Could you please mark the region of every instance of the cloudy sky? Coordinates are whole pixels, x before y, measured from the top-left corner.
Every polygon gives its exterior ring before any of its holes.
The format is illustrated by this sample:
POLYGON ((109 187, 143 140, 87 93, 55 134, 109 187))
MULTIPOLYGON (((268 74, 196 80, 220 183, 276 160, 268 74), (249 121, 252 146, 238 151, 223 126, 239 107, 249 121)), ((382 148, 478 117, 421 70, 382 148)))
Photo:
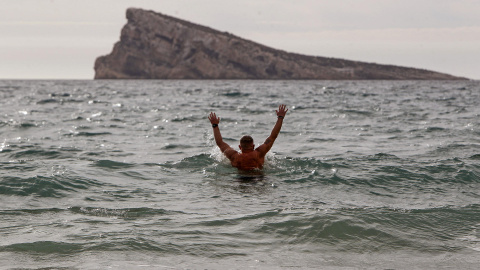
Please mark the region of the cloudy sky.
POLYGON ((152 10, 224 31, 279 49, 297 53, 428 69, 473 79, 480 80, 480 0, 271 0, 59 0, 0 0, 0 79, 91 79, 95 76, 93 68, 96 57, 110 53, 114 43, 118 41, 121 29, 126 22, 125 13, 128 6, 152 10))

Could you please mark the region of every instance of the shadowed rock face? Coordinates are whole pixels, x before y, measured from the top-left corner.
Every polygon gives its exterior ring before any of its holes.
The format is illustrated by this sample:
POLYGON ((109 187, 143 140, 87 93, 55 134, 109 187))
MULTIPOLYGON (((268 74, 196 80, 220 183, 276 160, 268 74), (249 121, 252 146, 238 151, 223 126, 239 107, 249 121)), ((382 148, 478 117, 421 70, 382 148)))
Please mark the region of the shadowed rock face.
POLYGON ((95 79, 285 79, 351 80, 366 79, 444 80, 465 79, 445 74, 425 70, 344 60, 340 59, 300 55, 270 48, 257 43, 240 38, 230 34, 150 11, 131 8, 127 10, 128 23, 122 29, 120 41, 115 44, 112 52, 108 55, 97 58, 95 64, 95 79))

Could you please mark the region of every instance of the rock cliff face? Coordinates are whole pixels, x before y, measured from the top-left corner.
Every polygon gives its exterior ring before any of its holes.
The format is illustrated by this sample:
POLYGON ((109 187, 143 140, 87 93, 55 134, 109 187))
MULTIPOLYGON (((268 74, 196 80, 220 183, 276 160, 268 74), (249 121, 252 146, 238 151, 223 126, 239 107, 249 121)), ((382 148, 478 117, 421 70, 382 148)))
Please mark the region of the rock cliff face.
POLYGON ((120 41, 115 44, 112 52, 108 55, 97 58, 95 64, 95 79, 314 79, 325 80, 392 79, 427 80, 440 80, 463 79, 449 75, 425 70, 344 60, 340 59, 300 55, 270 48, 257 43, 240 38, 230 34, 150 11, 131 8, 127 10, 128 23, 122 29, 120 41))

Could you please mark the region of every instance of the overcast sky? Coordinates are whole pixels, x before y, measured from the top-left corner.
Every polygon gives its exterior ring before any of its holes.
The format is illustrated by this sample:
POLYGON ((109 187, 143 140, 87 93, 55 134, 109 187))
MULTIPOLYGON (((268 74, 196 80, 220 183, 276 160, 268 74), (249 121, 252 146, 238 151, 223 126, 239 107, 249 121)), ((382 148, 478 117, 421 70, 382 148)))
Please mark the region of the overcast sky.
POLYGON ((119 39, 121 29, 126 22, 125 13, 128 6, 152 10, 224 31, 279 49, 302 54, 422 68, 480 80, 480 0, 282 0, 86 0, 0 0, 0 79, 91 79, 95 76, 93 68, 96 57, 110 53, 114 45, 119 39))

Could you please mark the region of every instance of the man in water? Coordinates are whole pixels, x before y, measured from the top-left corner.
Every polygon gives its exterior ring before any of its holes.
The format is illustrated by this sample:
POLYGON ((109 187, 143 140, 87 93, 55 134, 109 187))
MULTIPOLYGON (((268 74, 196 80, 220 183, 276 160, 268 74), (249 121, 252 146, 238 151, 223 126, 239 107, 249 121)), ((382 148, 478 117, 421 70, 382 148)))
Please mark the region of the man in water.
POLYGON ((239 147, 242 153, 236 151, 223 141, 218 125, 220 120, 215 113, 211 112, 208 118, 212 124, 215 141, 217 145, 225 156, 231 161, 231 165, 241 170, 249 170, 260 169, 263 167, 265 155, 271 148, 281 129, 284 118, 288 110, 285 105, 280 105, 278 110, 276 111, 277 117, 277 121, 270 135, 263 144, 256 148, 253 142, 253 138, 250 136, 244 136, 240 139, 240 143, 239 147))

